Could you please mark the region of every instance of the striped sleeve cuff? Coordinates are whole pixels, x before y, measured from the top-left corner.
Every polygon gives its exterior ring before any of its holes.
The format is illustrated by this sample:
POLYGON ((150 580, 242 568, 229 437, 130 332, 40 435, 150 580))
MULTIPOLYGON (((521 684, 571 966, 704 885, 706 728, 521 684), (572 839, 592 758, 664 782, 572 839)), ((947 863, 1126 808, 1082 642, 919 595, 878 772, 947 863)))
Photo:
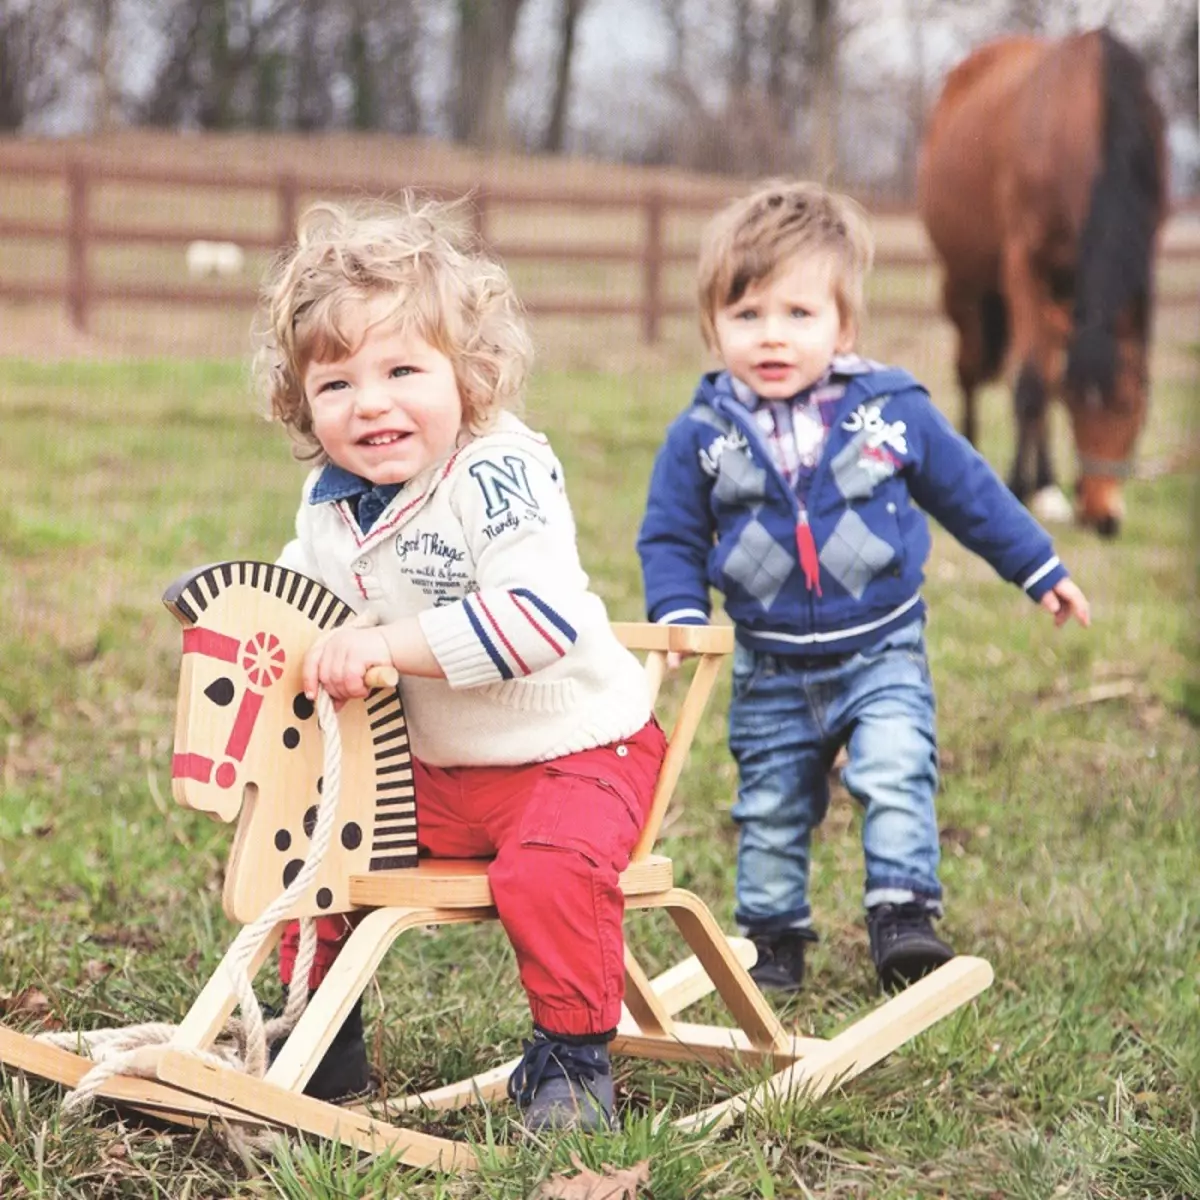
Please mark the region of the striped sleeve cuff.
POLYGON ((1035 602, 1069 574, 1057 556, 1052 556, 1019 584, 1022 588, 1035 602))
POLYGON ((458 688, 472 687, 528 676, 566 655, 578 636, 570 622, 542 597, 526 589, 480 591, 453 605, 421 611, 419 619, 423 632, 451 687, 458 688))

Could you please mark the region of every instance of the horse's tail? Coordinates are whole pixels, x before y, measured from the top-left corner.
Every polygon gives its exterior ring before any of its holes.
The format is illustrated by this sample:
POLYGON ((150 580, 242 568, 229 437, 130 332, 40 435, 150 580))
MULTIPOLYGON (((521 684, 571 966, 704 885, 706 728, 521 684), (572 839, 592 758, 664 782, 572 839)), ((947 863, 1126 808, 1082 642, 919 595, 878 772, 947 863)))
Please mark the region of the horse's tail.
POLYGON ((1148 87, 1144 66, 1133 51, 1104 28, 1099 31, 1103 62, 1104 102, 1101 163, 1092 188, 1089 207, 1081 235, 1075 290, 1075 333, 1068 352, 1067 381, 1082 390, 1097 388, 1105 399, 1111 394, 1116 368, 1115 326, 1118 316, 1128 305, 1140 337, 1148 337, 1153 285, 1154 239, 1166 206, 1163 154, 1163 117, 1148 87))

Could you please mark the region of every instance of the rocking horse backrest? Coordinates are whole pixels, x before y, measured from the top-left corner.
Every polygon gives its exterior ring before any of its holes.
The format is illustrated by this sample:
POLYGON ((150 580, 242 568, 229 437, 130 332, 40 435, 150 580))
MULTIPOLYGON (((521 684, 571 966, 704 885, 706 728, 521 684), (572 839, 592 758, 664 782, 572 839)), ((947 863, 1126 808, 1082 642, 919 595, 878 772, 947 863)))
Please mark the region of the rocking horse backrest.
POLYGON ((666 672, 667 655, 672 652, 696 657, 695 669, 668 736, 668 747, 656 785, 650 811, 632 855, 634 861, 642 860, 652 851, 668 807, 690 751, 693 740, 724 659, 732 652, 734 643, 733 628, 727 625, 698 626, 615 622, 612 627, 619 641, 629 650, 646 652, 645 666, 652 707, 656 703, 666 672))
MULTIPOLYGON (((303 695, 300 672, 305 652, 321 633, 336 628, 355 614, 335 594, 297 572, 266 563, 246 561, 216 564, 191 573, 169 587, 163 601, 184 627, 171 788, 178 803, 228 821, 239 818, 224 888, 224 909, 232 919, 249 924, 296 877, 307 855, 323 787, 323 741, 312 703, 303 695)), ((338 721, 342 742, 342 774, 336 826, 319 875, 298 901, 292 916, 323 915, 349 910, 349 876, 415 865, 417 854, 416 812, 407 729, 398 691, 390 687, 342 706, 338 721)))

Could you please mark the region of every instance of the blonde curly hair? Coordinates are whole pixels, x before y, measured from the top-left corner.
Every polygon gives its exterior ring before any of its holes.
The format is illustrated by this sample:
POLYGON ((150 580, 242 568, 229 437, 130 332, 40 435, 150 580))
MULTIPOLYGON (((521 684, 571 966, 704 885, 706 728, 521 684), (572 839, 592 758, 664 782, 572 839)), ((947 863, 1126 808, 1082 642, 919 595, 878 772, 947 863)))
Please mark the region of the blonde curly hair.
POLYGON ((480 433, 500 410, 521 411, 522 392, 532 358, 532 345, 521 305, 504 268, 484 253, 470 228, 465 201, 443 202, 405 191, 396 202, 316 203, 300 217, 296 244, 280 255, 263 282, 256 328, 255 380, 272 416, 288 429, 300 458, 322 460, 325 454, 313 433, 312 415, 302 382, 310 363, 334 361, 354 352, 355 315, 362 304, 390 295, 395 306, 386 318, 400 331, 415 333, 451 360, 462 401, 465 426, 480 433))
POLYGON ((717 310, 738 302, 751 285, 767 280, 786 262, 798 256, 828 256, 834 267, 834 287, 841 320, 858 335, 865 314, 864 283, 873 261, 874 241, 864 208, 848 197, 834 193, 813 182, 773 180, 758 185, 753 192, 727 205, 714 216, 703 231, 698 265, 698 292, 701 328, 707 347, 718 350, 715 323, 717 310))

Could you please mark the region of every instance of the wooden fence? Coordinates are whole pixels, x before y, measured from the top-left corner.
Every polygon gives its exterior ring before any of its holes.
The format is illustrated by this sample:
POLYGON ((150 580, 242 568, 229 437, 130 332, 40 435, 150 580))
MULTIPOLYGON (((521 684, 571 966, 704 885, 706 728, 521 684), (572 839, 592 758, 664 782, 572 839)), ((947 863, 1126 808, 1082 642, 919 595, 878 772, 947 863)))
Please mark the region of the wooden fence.
MULTIPOLYGON (((246 284, 218 287, 139 280, 109 281, 93 268, 91 250, 97 246, 182 247, 196 241, 234 242, 244 249, 274 251, 293 237, 302 198, 343 194, 384 195, 397 192, 401 180, 340 179, 265 171, 211 174, 193 169, 104 165, 93 160, 75 159, 53 164, 11 153, 0 156, 0 182, 52 181, 62 189, 58 213, 41 219, 0 215, 0 242, 47 241, 65 246, 65 271, 55 278, 13 278, 3 265, 14 257, 0 254, 0 300, 62 300, 76 328, 86 331, 93 306, 102 303, 252 307, 256 291, 246 284), (273 196, 274 226, 248 231, 176 220, 116 220, 98 215, 95 200, 101 189, 114 184, 180 189, 188 193, 239 192, 273 196)), ((482 186, 471 188, 473 218, 483 238, 504 261, 531 260, 570 265, 623 263, 633 266, 639 279, 639 294, 620 298, 574 295, 532 298, 527 306, 536 313, 592 316, 639 315, 643 341, 657 342, 665 317, 693 312, 693 301, 673 298, 664 286, 665 268, 694 261, 695 246, 667 236, 667 224, 681 215, 702 218, 733 192, 655 189, 610 195, 561 189, 482 186), (504 206, 526 212, 533 208, 577 213, 622 212, 639 217, 640 237, 622 242, 493 237, 491 215, 504 206)), ((932 269, 934 262, 923 238, 909 246, 879 245, 876 267, 932 269)), ((933 298, 919 296, 871 300, 871 315, 931 318, 938 312, 933 298)), ((1159 290, 1159 307, 1200 307, 1200 289, 1192 276, 1183 289, 1159 290)), ((1163 248, 1165 259, 1200 262, 1200 235, 1163 248)), ((405 182, 426 192, 447 197, 463 193, 444 184, 405 182)), ((870 202, 873 214, 912 216, 911 208, 870 202)))

